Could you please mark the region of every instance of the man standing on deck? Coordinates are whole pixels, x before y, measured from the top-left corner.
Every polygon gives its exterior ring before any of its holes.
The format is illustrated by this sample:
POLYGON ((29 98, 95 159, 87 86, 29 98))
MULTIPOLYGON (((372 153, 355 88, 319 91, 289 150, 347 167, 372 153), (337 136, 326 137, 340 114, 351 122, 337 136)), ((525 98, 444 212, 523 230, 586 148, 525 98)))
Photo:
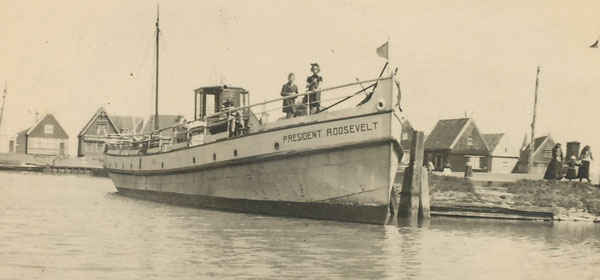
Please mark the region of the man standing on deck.
POLYGON ((311 93, 307 96, 304 96, 303 101, 304 104, 307 104, 307 110, 309 107, 312 113, 318 113, 320 109, 320 91, 317 91, 320 88, 320 84, 323 82, 323 78, 317 74, 320 72, 320 66, 316 63, 311 63, 311 72, 314 74, 307 78, 307 91, 316 91, 311 93), (310 100, 310 105, 309 103, 310 100))
MULTIPOLYGON (((299 93, 298 88, 294 82, 295 78, 294 73, 288 73, 288 82, 283 85, 281 92, 281 96, 284 97, 292 95, 295 95, 299 93)), ((295 97, 293 98, 284 99, 283 102, 282 111, 286 114, 286 118, 294 117, 295 113, 295 97)))

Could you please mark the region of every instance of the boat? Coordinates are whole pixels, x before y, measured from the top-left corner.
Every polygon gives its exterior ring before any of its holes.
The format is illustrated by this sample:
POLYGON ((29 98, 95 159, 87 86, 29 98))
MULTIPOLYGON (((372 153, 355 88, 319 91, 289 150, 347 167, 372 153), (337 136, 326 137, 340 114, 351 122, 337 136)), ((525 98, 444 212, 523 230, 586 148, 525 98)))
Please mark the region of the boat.
MULTIPOLYGON (((389 70, 387 62, 377 78, 320 89, 322 109, 318 112, 310 112, 305 104, 294 104, 300 114, 294 117, 269 120, 267 106, 280 111, 284 99, 307 97, 309 105, 313 90, 250 105, 250 93, 246 88, 224 85, 201 87, 193 90, 194 118, 172 127, 155 130, 152 134, 115 137, 106 147, 104 165, 119 194, 131 197, 186 206, 249 213, 376 224, 386 224, 396 209, 391 209, 390 198, 398 164, 402 157, 401 136, 403 122, 395 71, 389 70)), ((156 26, 157 44, 159 31, 157 18, 156 26)), ((154 117, 158 120, 158 101, 154 117)))

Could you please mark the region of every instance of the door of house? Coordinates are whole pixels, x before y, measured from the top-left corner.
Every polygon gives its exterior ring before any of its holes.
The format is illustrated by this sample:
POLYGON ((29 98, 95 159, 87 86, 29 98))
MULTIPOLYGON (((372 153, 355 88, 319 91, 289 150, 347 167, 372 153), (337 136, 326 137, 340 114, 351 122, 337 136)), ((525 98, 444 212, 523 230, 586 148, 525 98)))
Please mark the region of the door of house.
POLYGON ((440 171, 444 169, 444 165, 443 158, 441 154, 437 154, 435 158, 435 164, 436 170, 440 170, 440 171))
POLYGON ((60 143, 59 146, 59 155, 65 155, 65 143, 60 143))

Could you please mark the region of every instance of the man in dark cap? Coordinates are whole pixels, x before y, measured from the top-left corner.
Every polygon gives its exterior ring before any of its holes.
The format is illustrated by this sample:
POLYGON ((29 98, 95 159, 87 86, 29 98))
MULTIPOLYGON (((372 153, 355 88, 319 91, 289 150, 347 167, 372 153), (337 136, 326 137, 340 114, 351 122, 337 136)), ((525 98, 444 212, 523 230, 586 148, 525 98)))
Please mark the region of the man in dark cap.
MULTIPOLYGON (((298 89, 295 83, 294 84, 295 77, 294 73, 289 73, 288 78, 288 82, 282 86, 281 95, 283 97, 299 94, 298 89)), ((295 97, 293 98, 284 99, 283 102, 282 110, 286 115, 286 119, 294 116, 296 111, 295 108, 295 97)))
POLYGON ((310 98, 310 103, 308 107, 311 113, 318 113, 320 109, 320 91, 318 91, 322 82, 323 82, 323 78, 317 74, 320 72, 320 66, 316 63, 311 63, 311 71, 313 74, 307 78, 307 90, 311 92, 308 96, 309 97, 307 100, 307 96, 304 96, 303 101, 304 104, 308 104, 310 98))

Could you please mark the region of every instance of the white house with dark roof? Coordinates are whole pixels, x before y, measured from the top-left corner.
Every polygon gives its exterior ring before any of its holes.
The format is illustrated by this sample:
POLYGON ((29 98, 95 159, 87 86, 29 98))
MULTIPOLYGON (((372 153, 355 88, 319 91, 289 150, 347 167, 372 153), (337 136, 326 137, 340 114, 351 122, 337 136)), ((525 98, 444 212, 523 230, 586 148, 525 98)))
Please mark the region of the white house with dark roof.
POLYGON ((515 170, 519 157, 519 151, 510 142, 507 136, 503 133, 492 133, 488 134, 481 134, 486 143, 489 151, 488 164, 488 172, 493 173, 511 173, 515 170))

